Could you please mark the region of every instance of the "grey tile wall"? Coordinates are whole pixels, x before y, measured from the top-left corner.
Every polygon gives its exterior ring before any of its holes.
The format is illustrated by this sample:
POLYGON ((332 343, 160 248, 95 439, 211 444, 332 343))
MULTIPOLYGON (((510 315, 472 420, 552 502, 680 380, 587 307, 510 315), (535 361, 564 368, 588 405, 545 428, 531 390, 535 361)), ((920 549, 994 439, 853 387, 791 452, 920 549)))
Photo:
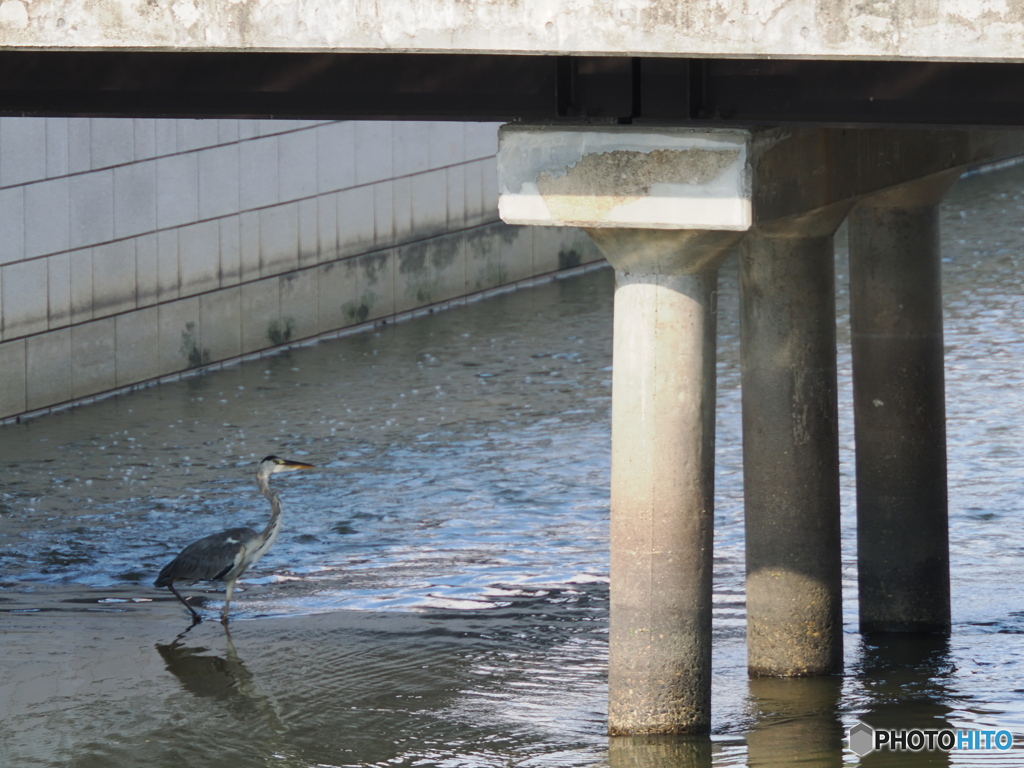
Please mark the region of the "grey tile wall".
POLYGON ((599 257, 576 230, 513 230, 497 222, 496 124, 231 120, 0 118, 0 419, 457 298, 599 257))

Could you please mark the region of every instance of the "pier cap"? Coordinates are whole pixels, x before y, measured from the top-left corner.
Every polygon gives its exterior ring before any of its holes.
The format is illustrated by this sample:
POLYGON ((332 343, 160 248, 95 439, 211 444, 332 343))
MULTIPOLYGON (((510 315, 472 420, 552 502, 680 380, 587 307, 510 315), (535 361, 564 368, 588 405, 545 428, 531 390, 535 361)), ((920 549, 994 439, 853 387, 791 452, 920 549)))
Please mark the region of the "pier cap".
POLYGON ((503 126, 499 135, 499 210, 502 220, 512 224, 574 226, 597 228, 695 229, 747 230, 751 226, 750 185, 747 157, 751 135, 745 130, 706 131, 681 128, 644 129, 628 127, 555 129, 530 126, 503 126))
POLYGON ((941 185, 971 166, 1024 153, 1024 132, 841 129, 819 128, 709 129, 633 126, 557 126, 505 125, 500 129, 498 161, 499 215, 508 224, 628 229, 738 231, 803 218, 826 210, 837 226, 845 214, 843 210, 861 198, 934 176, 941 185))

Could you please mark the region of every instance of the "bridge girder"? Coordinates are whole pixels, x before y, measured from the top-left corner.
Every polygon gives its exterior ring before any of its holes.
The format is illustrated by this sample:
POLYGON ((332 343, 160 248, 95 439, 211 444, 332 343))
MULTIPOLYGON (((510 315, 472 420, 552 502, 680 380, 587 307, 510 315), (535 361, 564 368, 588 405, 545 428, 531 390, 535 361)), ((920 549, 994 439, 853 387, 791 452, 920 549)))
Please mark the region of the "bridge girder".
POLYGON ((0 114, 54 116, 281 117, 323 119, 433 119, 610 124, 634 123, 742 127, 769 125, 876 127, 886 126, 996 128, 1024 126, 1024 64, 897 61, 718 59, 477 54, 76 51, 0 50, 0 114))

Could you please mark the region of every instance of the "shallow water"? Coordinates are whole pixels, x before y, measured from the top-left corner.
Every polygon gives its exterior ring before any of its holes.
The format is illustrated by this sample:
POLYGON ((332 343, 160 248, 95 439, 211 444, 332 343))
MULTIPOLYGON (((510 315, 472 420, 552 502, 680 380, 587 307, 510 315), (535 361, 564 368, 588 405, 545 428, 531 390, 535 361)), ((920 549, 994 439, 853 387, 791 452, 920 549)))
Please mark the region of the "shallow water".
MULTIPOLYGON (((745 673, 742 503, 736 266, 727 262, 720 284, 713 738, 707 741, 605 738, 608 496, 612 273, 605 270, 25 422, 0 428, 5 475, 0 495, 0 766, 608 765, 621 766, 857 764, 844 742, 844 731, 860 719, 901 727, 1004 728, 1024 739, 1024 618, 1020 484, 1024 462, 1019 439, 1024 423, 1024 169, 967 178, 952 192, 943 212, 951 539, 954 633, 949 642, 864 642, 857 636, 851 395, 843 238, 837 240, 847 674, 826 680, 748 681, 745 673), (262 526, 268 513, 250 475, 267 452, 316 463, 317 471, 274 477, 286 507, 285 527, 273 550, 239 583, 230 637, 210 621, 175 640, 188 623, 183 607, 150 585, 156 572, 184 543, 225 526, 262 526)), ((1024 764, 1020 751, 872 755, 863 765, 1024 764)), ((192 588, 211 616, 220 606, 217 588, 192 588)))

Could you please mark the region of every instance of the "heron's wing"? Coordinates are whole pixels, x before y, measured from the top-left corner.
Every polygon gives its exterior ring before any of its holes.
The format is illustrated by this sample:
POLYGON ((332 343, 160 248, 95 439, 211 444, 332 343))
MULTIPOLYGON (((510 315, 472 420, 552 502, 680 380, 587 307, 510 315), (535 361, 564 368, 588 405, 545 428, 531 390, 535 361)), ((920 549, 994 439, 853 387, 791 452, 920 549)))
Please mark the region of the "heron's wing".
POLYGON ((258 534, 250 528, 234 528, 199 539, 190 544, 181 551, 175 559, 162 569, 155 583, 158 588, 177 580, 192 581, 221 579, 237 564, 238 558, 248 543, 257 538, 258 534))

